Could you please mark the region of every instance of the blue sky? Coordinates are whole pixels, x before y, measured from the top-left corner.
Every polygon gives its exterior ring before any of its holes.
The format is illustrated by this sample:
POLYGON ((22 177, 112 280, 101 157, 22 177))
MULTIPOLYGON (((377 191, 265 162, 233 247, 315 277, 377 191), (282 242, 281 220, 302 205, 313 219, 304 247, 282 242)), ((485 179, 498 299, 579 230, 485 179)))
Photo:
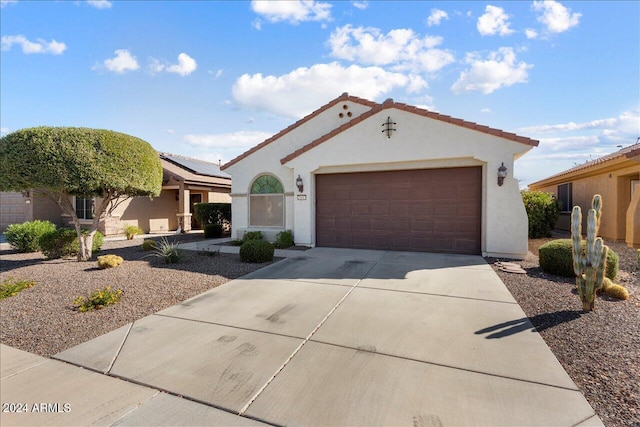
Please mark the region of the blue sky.
POLYGON ((0 122, 2 134, 33 126, 78 126, 111 129, 141 137, 159 150, 224 163, 345 92, 379 102, 389 98, 540 140, 540 145, 516 162, 515 175, 523 185, 635 143, 640 134, 640 1, 421 2, 417 1, 225 1, 1 1, 0 122))

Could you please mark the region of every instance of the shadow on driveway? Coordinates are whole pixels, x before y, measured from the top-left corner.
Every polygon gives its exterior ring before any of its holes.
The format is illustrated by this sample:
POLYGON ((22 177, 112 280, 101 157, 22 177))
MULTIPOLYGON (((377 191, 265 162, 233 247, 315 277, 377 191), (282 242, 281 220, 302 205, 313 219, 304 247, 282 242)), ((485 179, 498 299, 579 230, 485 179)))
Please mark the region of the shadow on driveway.
POLYGON ((539 332, 558 325, 578 319, 582 315, 582 311, 568 310, 565 310, 556 312, 540 314, 530 318, 526 317, 519 319, 502 323, 476 331, 475 334, 479 335, 491 333, 484 338, 489 339, 501 338, 528 330, 532 332, 539 332))

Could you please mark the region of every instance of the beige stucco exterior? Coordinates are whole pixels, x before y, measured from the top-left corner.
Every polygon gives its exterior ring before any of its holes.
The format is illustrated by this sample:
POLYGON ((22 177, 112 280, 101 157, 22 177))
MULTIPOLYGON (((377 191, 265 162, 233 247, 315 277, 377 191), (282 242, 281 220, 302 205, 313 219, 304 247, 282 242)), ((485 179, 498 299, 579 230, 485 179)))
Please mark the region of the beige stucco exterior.
MULTIPOLYGON (((520 194, 517 180, 513 178, 514 161, 534 146, 502 137, 483 131, 479 131, 460 124, 461 120, 453 122, 427 117, 427 112, 388 100, 383 104, 362 103, 359 99, 344 95, 282 132, 273 140, 222 167, 232 175, 233 236, 239 238, 243 231, 249 229, 249 188, 258 176, 268 173, 278 178, 285 188, 285 229, 292 229, 297 244, 315 246, 315 177, 319 174, 332 173, 474 166, 482 167, 482 255, 489 256, 520 258, 526 257, 528 220, 520 194), (383 132, 381 125, 389 116, 396 124, 390 138, 383 132), (508 174, 502 186, 497 184, 497 171, 503 162, 508 174), (295 181, 299 175, 305 184, 303 194, 296 189, 295 181), (348 118, 344 112, 352 113, 348 118)), ((273 235, 279 230, 262 229, 273 235)))
MULTIPOLYGON (((602 237, 615 241, 623 241, 633 247, 640 247, 640 183, 640 145, 636 144, 612 154, 529 185, 529 189, 551 193, 557 197, 559 185, 572 183, 573 199, 573 205, 581 207, 584 216, 591 206, 592 197, 596 194, 600 194, 603 200, 602 217, 599 233, 602 237)), ((570 231, 570 214, 565 212, 561 214, 556 227, 562 230, 570 231)))
MULTIPOLYGON (((116 205, 107 217, 100 221, 98 230, 106 236, 121 235, 126 225, 137 225, 146 233, 164 233, 178 230, 190 232, 192 224, 192 205, 196 202, 231 203, 231 179, 227 177, 219 177, 199 175, 186 170, 161 158, 164 176, 162 190, 158 197, 136 197, 127 199, 116 205)), ((59 226, 71 225, 71 218, 63 213, 57 204, 36 189, 23 193, 0 193, 0 220, 3 232, 11 224, 34 220, 47 220, 59 226)), ((80 220, 81 224, 88 226, 93 222, 90 220, 80 220)), ((101 203, 99 197, 93 205, 101 203)))

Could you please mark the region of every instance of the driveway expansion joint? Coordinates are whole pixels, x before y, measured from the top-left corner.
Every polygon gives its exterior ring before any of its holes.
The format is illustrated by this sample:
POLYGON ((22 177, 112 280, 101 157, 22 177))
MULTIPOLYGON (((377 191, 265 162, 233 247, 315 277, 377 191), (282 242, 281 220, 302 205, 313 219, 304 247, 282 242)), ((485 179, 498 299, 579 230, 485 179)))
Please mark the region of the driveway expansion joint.
POLYGON ((519 378, 487 372, 480 371, 446 364, 422 360, 409 357, 396 355, 383 352, 370 350, 365 347, 358 347, 356 348, 338 344, 317 340, 309 340, 312 342, 351 350, 395 358, 408 361, 421 363, 446 368, 483 375, 510 380, 550 387, 563 390, 579 392, 581 391, 576 387, 575 388, 565 387, 557 385, 536 381, 519 378))
POLYGON ((254 395, 237 414, 241 416, 248 410, 250 406, 269 385, 295 356, 312 337, 317 331, 353 291, 363 279, 375 266, 380 261, 372 263, 374 264, 363 275, 336 304, 304 340, 285 361, 280 367, 271 377, 254 395))
POLYGON ((104 373, 109 374, 119 355, 122 350, 131 330, 132 330, 133 326, 136 322, 135 321, 131 323, 130 323, 127 331, 123 339, 112 360, 110 364, 107 368, 104 373))

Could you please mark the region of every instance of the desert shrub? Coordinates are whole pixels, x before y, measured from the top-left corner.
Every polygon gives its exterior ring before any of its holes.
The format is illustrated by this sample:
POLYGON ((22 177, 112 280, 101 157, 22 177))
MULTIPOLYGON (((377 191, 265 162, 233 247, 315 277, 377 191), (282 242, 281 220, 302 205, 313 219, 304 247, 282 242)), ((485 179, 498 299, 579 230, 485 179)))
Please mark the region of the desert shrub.
POLYGON ((263 236, 261 231, 249 231, 244 233, 242 241, 245 242, 251 240, 262 240, 263 236))
POLYGON ((39 241, 40 237, 44 234, 55 230, 56 226, 52 223, 47 221, 34 220, 36 221, 25 222, 21 224, 10 224, 5 233, 8 242, 15 251, 23 253, 36 252, 40 250, 39 241))
POLYGON ((128 240, 132 240, 135 236, 143 233, 143 231, 140 227, 133 225, 128 225, 123 228, 123 231, 127 239, 128 240))
POLYGON ((218 238, 222 236, 223 228, 222 224, 216 223, 212 224, 208 224, 204 226, 204 237, 207 238, 218 238))
POLYGON ((109 255, 97 256, 97 262, 99 269, 115 268, 122 264, 124 260, 122 257, 112 254, 107 254, 109 255))
POLYGON ((74 299, 73 304, 79 312, 84 312, 96 309, 100 309, 109 305, 112 305, 120 301, 123 293, 124 292, 120 289, 113 291, 109 285, 102 290, 98 289, 90 295, 87 300, 83 296, 79 296, 74 299))
POLYGON ((274 248, 272 244, 263 240, 249 240, 244 242, 240 248, 240 258, 242 262, 257 263, 272 261, 274 254, 274 248))
POLYGON ((533 191, 523 190, 521 193, 522 198, 528 218, 528 233, 530 238, 550 237, 553 229, 560 213, 560 202, 554 198, 552 194, 539 191, 533 191))
POLYGON ((25 289, 33 287, 37 283, 34 281, 24 280, 20 280, 16 281, 12 278, 2 280, 0 287, 0 300, 17 295, 20 292, 25 289))
MULTIPOLYGON (((566 277, 570 277, 575 276, 573 269, 572 248, 572 243, 571 239, 557 239, 540 246, 539 251, 539 263, 542 270, 548 273, 566 277)), ((618 266, 619 256, 609 247, 605 271, 605 276, 614 280, 618 272, 618 266)), ((586 245, 586 241, 582 241, 582 246, 584 251, 586 245)))
POLYGON ((612 284, 604 290, 605 295, 616 299, 625 300, 629 299, 629 294, 628 290, 624 287, 620 285, 616 284, 612 284))
POLYGON ((141 246, 142 250, 145 251, 149 251, 157 249, 157 243, 155 240, 147 239, 145 240, 144 240, 141 246))
POLYGON ((294 240, 293 235, 291 230, 286 230, 277 234, 276 239, 274 243, 274 247, 280 249, 288 248, 294 246, 294 240))
MULTIPOLYGON (((78 255, 79 245, 77 235, 75 229, 65 228, 60 228, 47 233, 43 234, 39 240, 40 249, 47 258, 52 259, 78 255)), ((92 252, 97 252, 103 244, 103 235, 96 231, 93 238, 92 248, 92 252)), ((87 232, 85 229, 83 233, 87 232)))
POLYGON ((175 242, 169 242, 167 238, 163 237, 151 255, 164 259, 166 263, 176 263, 181 260, 183 255, 182 251, 179 247, 179 243, 175 242))
POLYGON ((210 224, 229 224, 231 221, 231 203, 196 203, 194 206, 194 210, 193 214, 197 221, 203 226, 210 224))

